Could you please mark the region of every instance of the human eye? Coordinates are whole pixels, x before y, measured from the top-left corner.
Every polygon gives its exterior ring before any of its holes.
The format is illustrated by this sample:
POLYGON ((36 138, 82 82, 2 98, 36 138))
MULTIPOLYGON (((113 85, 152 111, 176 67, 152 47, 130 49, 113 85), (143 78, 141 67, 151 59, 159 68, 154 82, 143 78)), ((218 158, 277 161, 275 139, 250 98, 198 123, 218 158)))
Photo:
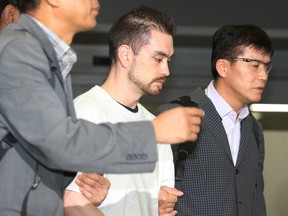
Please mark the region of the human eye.
POLYGON ((154 58, 157 63, 161 63, 163 60, 163 58, 161 57, 156 57, 154 58))
POLYGON ((260 66, 260 63, 259 62, 255 62, 251 61, 250 64, 250 65, 253 69, 254 70, 258 70, 260 66))
POLYGON ((251 63, 251 67, 252 66, 256 68, 259 68, 260 64, 261 63, 251 63))

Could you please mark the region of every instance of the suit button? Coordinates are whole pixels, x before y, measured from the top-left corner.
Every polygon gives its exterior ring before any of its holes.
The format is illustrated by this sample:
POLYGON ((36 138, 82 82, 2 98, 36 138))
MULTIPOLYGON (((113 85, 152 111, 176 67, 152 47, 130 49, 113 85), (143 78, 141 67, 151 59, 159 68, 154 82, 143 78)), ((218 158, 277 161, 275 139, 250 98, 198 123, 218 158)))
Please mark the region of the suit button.
POLYGON ((126 159, 127 160, 129 161, 134 160, 132 161, 139 160, 147 160, 148 156, 148 155, 144 153, 142 154, 127 154, 126 159))
POLYGON ((236 169, 235 172, 236 175, 240 173, 239 169, 236 169))

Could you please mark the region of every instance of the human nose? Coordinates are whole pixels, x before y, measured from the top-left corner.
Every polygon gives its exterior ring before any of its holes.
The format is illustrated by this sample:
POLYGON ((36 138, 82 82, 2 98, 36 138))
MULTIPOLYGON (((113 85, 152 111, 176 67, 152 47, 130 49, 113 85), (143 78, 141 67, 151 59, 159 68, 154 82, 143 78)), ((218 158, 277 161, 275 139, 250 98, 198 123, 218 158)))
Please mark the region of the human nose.
POLYGON ((165 62, 164 66, 163 64, 162 72, 160 72, 166 76, 169 76, 170 75, 170 71, 169 67, 168 62, 165 62))
POLYGON ((259 79, 266 81, 268 80, 269 72, 271 71, 267 72, 267 68, 266 67, 262 67, 260 73, 258 73, 259 75, 259 79))

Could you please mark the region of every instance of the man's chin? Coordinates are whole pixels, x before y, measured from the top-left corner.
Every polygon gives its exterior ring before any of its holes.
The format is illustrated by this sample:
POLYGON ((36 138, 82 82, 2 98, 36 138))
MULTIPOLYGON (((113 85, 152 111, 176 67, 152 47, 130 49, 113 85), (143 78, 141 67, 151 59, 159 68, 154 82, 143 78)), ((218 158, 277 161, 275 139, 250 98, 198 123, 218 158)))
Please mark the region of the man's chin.
POLYGON ((156 96, 160 94, 160 90, 156 91, 150 91, 146 93, 147 95, 152 96, 156 96))
POLYGON ((259 97, 255 97, 251 99, 250 103, 257 103, 261 101, 261 96, 259 97))

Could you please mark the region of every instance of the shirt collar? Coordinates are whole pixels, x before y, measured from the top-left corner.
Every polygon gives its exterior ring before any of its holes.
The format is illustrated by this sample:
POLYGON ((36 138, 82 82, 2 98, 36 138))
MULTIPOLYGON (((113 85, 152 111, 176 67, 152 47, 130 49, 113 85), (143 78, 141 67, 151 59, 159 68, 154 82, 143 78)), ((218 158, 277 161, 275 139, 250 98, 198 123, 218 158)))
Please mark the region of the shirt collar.
POLYGON ((63 76, 67 76, 71 69, 73 64, 77 61, 77 56, 75 51, 67 44, 62 40, 53 32, 47 27, 42 23, 40 21, 33 17, 28 15, 31 19, 35 21, 39 26, 46 34, 52 45, 54 49, 61 68, 62 73, 64 73, 63 76), (67 64, 69 64, 68 68, 66 70, 67 64))
MULTIPOLYGON (((214 86, 214 80, 212 80, 205 90, 205 93, 210 100, 211 100, 214 105, 216 109, 216 110, 222 119, 231 113, 235 113, 235 112, 232 108, 217 91, 214 86)), ((249 112, 248 106, 246 105, 244 105, 239 114, 238 119, 241 120, 248 116, 249 112)))

